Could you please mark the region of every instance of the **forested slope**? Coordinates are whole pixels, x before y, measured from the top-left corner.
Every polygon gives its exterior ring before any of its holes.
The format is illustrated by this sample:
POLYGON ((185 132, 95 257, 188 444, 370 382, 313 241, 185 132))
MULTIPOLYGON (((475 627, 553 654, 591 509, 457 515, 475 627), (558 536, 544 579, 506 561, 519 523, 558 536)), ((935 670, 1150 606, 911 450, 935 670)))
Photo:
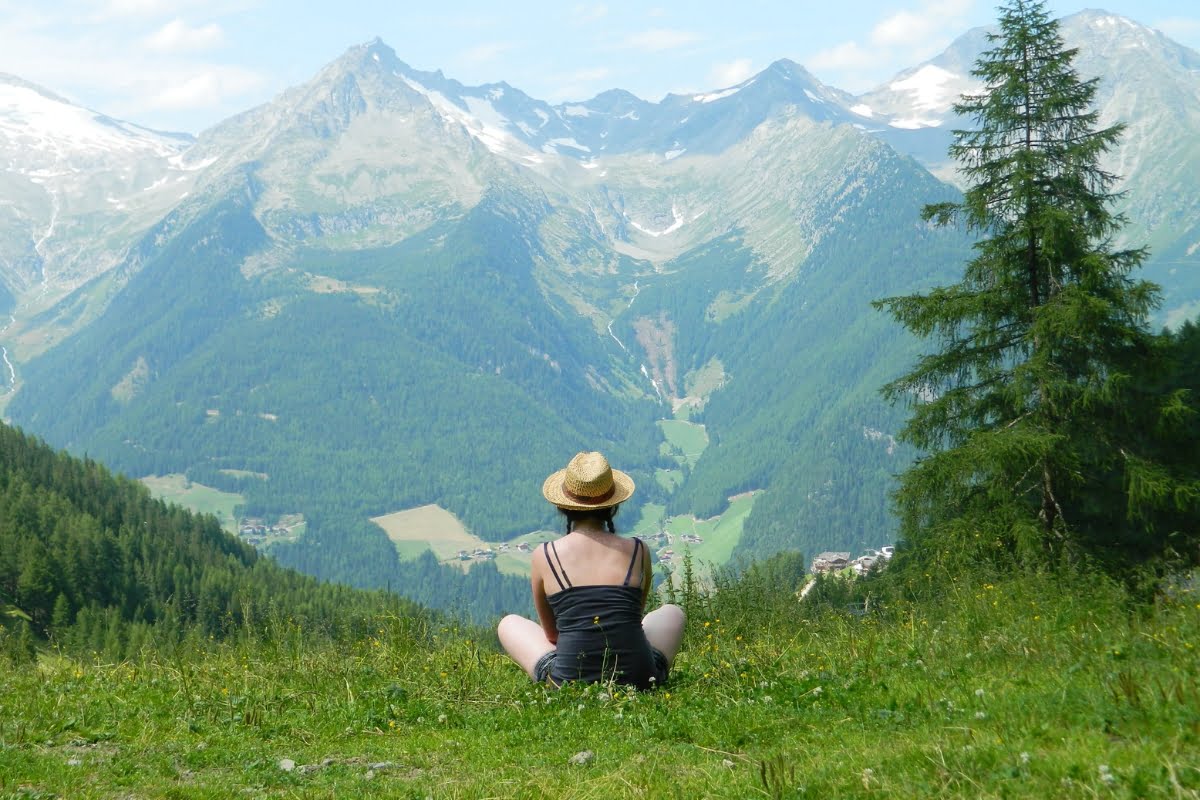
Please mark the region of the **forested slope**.
MULTIPOLYGON (((216 518, 195 514, 154 499, 140 483, 113 474, 96 462, 59 453, 14 428, 0 425, 0 602, 11 611, 10 620, 26 619, 35 635, 52 638, 64 645, 101 650, 119 656, 151 641, 177 638, 191 632, 219 638, 279 614, 310 631, 338 635, 358 629, 364 619, 380 613, 426 617, 430 614, 414 603, 382 592, 369 593, 327 583, 280 566, 222 530, 216 518)), ((448 606, 476 599, 477 592, 498 598, 504 596, 497 576, 481 570, 471 582, 449 567, 424 561, 394 576, 393 589, 448 606)))

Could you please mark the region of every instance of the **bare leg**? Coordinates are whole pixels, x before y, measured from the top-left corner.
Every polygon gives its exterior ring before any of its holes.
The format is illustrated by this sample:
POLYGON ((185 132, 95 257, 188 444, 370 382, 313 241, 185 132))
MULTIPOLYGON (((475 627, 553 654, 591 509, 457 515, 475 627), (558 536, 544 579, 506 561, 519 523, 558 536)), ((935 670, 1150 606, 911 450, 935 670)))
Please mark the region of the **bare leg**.
POLYGON ((540 624, 529 619, 515 614, 510 614, 503 618, 499 624, 497 631, 500 642, 506 652, 531 678, 536 679, 534 668, 538 660, 548 652, 554 650, 555 646, 548 641, 540 624))
POLYGON ((685 620, 685 615, 679 606, 672 604, 666 604, 647 614, 643 619, 642 627, 650 644, 666 656, 668 663, 673 661, 681 642, 685 620))

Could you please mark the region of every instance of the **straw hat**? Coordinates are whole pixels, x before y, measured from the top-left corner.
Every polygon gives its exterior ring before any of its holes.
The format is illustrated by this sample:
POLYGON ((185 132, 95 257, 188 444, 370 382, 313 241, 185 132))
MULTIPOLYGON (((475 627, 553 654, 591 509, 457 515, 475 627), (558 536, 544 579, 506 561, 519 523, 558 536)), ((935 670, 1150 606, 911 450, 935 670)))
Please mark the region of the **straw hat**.
POLYGON ((634 481, 625 473, 611 468, 605 456, 597 452, 581 452, 572 458, 565 469, 553 473, 545 480, 542 490, 545 498, 558 507, 570 510, 586 510, 607 508, 623 502, 633 494, 635 487, 634 481))

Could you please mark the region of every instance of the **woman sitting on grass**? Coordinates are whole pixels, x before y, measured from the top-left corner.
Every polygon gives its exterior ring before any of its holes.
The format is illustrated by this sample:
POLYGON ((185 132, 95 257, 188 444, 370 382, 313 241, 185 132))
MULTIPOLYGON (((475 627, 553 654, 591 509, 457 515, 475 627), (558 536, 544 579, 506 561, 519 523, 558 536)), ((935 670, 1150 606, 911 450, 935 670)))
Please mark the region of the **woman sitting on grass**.
POLYGON ((566 517, 566 535, 535 550, 532 563, 532 593, 540 624, 518 615, 508 615, 499 623, 498 636, 505 651, 536 681, 560 685, 567 681, 614 681, 646 689, 664 684, 683 635, 684 616, 680 607, 667 604, 642 617, 652 584, 651 563, 645 546, 639 539, 617 536, 613 520, 617 507, 634 493, 634 481, 625 473, 612 469, 603 454, 579 452, 564 469, 550 475, 543 484, 543 495, 566 517))

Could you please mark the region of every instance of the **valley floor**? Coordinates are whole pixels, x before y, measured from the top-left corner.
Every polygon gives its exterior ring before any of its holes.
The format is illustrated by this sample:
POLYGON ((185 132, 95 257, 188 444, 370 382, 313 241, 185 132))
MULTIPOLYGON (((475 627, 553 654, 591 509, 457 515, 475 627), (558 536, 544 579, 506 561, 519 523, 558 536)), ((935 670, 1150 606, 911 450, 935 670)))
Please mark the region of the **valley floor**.
POLYGON ((610 686, 547 691, 531 684, 496 650, 491 636, 387 618, 353 643, 317 643, 281 618, 243 642, 190 642, 120 664, 43 653, 36 668, 0 669, 0 798, 267 797, 569 798, 1014 797, 1045 798, 1200 798, 1200 597, 1185 589, 1149 608, 1130 611, 1116 589, 1054 586, 1051 580, 1035 579, 951 588, 949 599, 936 605, 886 607, 860 617, 837 610, 799 612, 792 598, 749 591, 714 600, 692 598, 687 640, 668 687, 641 696, 610 686))

